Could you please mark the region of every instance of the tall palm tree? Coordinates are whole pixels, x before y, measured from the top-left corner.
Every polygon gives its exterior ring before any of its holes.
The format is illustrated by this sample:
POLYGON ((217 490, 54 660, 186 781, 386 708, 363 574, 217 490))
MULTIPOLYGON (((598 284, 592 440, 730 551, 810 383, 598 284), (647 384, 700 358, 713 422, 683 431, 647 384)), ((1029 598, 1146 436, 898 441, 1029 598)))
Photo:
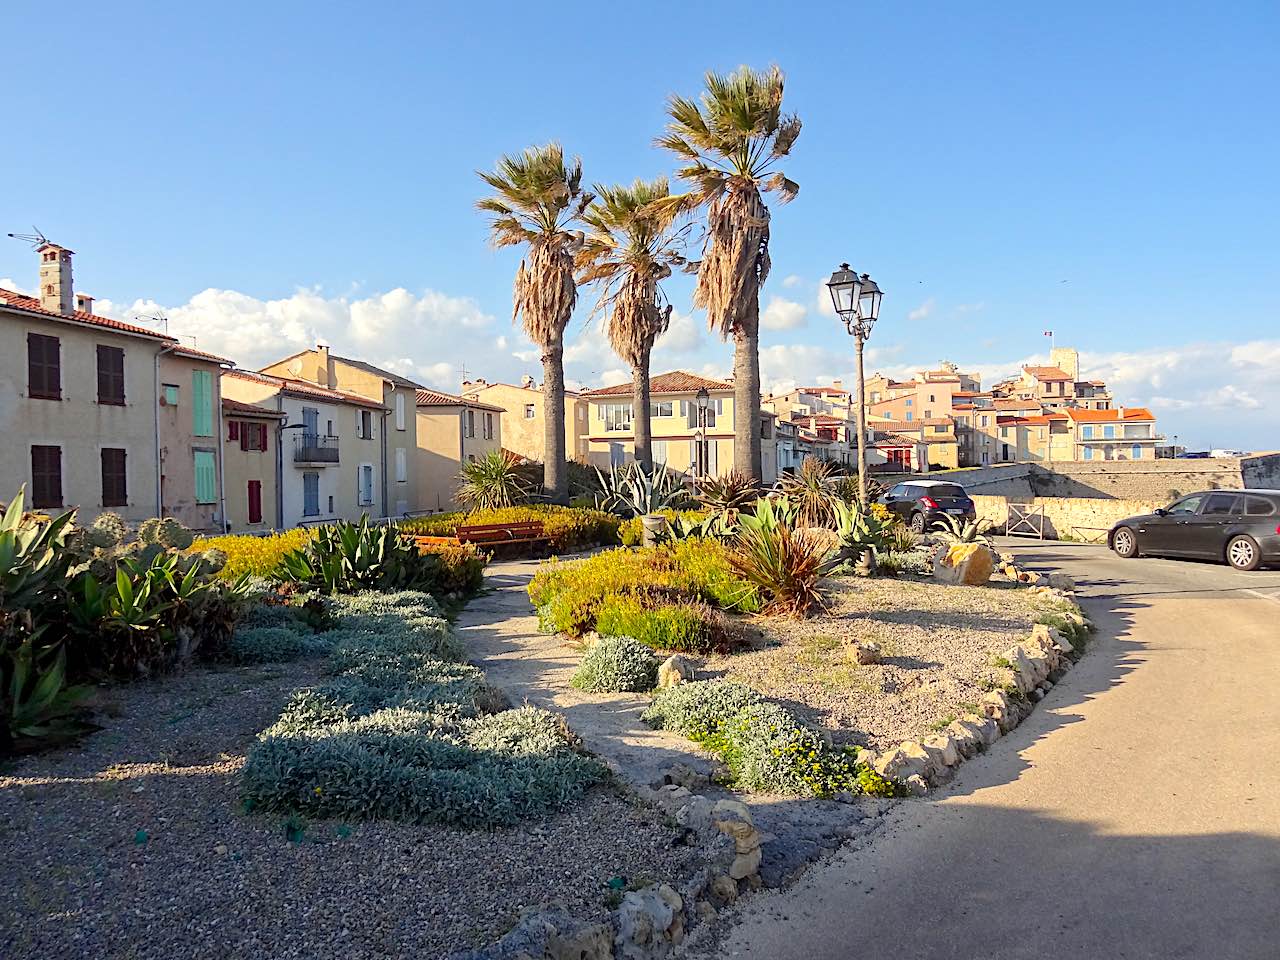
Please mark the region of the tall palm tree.
POLYGON ((598 198, 582 217, 590 232, 577 256, 580 283, 598 282, 601 293, 595 309, 606 313, 606 333, 614 350, 632 370, 633 400, 634 458, 646 472, 652 473, 650 406, 650 358, 655 342, 668 328, 672 308, 661 288, 661 281, 671 275, 673 267, 686 263, 680 252, 681 233, 671 230, 678 211, 658 204, 670 196, 668 181, 664 176, 648 183, 638 178, 631 186, 594 186, 598 198))
POLYGON ((568 489, 565 442, 563 347, 564 333, 578 297, 574 274, 574 255, 582 248, 584 233, 571 229, 594 197, 582 189, 582 167, 578 158, 567 164, 560 144, 552 143, 502 157, 493 173, 477 172, 496 194, 478 201, 476 206, 490 215, 491 242, 497 247, 527 244, 529 249, 516 274, 513 293, 513 320, 523 319, 524 331, 541 351, 543 368, 544 452, 544 492, 553 503, 568 503, 568 489))
POLYGON ((728 76, 709 71, 700 102, 674 95, 668 99, 668 132, 654 142, 671 151, 683 162, 676 175, 690 185, 689 192, 667 202, 683 211, 706 210, 706 239, 694 294, 694 306, 707 309, 709 327, 734 343, 734 387, 735 471, 761 480, 759 342, 759 292, 769 273, 770 214, 761 194, 770 191, 784 204, 796 196, 799 186, 774 167, 789 154, 802 128, 798 117, 781 113, 785 78, 776 66, 760 72, 744 66, 728 76))

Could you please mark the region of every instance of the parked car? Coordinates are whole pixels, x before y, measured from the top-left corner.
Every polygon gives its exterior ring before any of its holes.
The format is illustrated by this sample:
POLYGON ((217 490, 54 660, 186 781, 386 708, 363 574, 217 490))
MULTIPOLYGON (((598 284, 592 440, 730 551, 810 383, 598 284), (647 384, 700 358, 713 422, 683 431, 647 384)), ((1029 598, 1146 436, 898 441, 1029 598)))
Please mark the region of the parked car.
POLYGON ((1203 491, 1186 496, 1151 514, 1127 518, 1114 525, 1108 534, 1108 546, 1121 557, 1130 558, 1143 554, 1223 560, 1239 570, 1253 570, 1263 564, 1280 563, 1280 489, 1203 491))
POLYGON ((954 482, 931 480, 912 480, 899 483, 880 496, 879 501, 897 515, 915 531, 921 534, 940 522, 942 517, 951 516, 965 520, 972 520, 976 518, 975 504, 962 487, 954 482))

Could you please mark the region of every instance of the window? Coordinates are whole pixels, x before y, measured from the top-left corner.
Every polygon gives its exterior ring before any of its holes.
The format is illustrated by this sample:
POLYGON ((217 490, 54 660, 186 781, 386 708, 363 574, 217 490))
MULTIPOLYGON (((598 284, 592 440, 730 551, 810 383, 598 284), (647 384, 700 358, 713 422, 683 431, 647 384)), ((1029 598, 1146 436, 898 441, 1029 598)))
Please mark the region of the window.
POLYGON ((395 470, 395 478, 396 482, 407 482, 407 452, 405 448, 396 448, 394 464, 395 470))
POLYGON ((326 437, 333 437, 335 434, 334 427, 334 423, 332 419, 328 419, 326 422, 326 437))
POLYGON ((650 403, 650 417, 671 417, 673 414, 673 402, 669 400, 667 401, 655 401, 650 403))
POLYGON ((397 392, 395 395, 394 408, 395 406, 395 423, 396 429, 402 431, 406 429, 405 416, 405 399, 403 393, 397 392))
POLYGON ((1093 427, 1089 425, 1086 425, 1081 427, 1081 435, 1082 439, 1093 439, 1093 427))
POLYGON ((980 419, 980 426, 985 428, 989 426, 989 416, 983 415, 980 419))
POLYGON ((60 355, 60 342, 58 337, 29 333, 27 337, 28 347, 28 396, 32 398, 56 400, 61 400, 60 355))
POLYGON ((194 370, 192 374, 193 395, 192 406, 192 431, 195 436, 213 436, 213 385, 211 372, 204 370, 194 370))
POLYGON ((212 504, 217 502, 217 476, 215 455, 212 451, 204 450, 195 450, 194 455, 195 495, 197 504, 212 504))
POLYGON ((101 452, 101 471, 102 507, 127 506, 126 450, 117 448, 103 448, 101 452))
POLYGON ((1245 513, 1250 516, 1268 516, 1275 512, 1275 506, 1268 500, 1262 497, 1252 496, 1246 496, 1245 513))
POLYGON ((905 414, 905 419, 908 423, 913 421, 913 413, 911 410, 907 410, 905 414))
POLYGON ((632 419, 632 406, 628 403, 606 403, 598 405, 599 414, 606 431, 630 430, 632 419))
POLYGON ((931 394, 929 396, 929 402, 932 402, 930 403, 936 402, 935 397, 935 395, 931 394))
POLYGON ((261 480, 248 480, 247 485, 247 506, 248 524, 262 523, 262 507, 261 480))
POLYGON ((373 504, 373 489, 374 485, 373 466, 369 464, 361 464, 359 470, 359 505, 368 506, 373 504))
POLYGON ((175 407, 179 405, 180 389, 178 385, 170 384, 162 384, 162 394, 163 404, 167 406, 173 406, 175 407))
MULTIPOLYGON (((357 411, 357 435, 362 438, 367 439, 373 439, 373 423, 371 411, 365 410, 357 411)), ((333 435, 332 423, 330 420, 329 431, 329 436, 333 435)))
POLYGON ((926 409, 924 413, 925 418, 927 419, 931 418, 932 414, 932 412, 930 409, 926 409))
POLYGON ((1208 496, 1204 508, 1201 512, 1203 516, 1228 516, 1242 513, 1240 496, 1235 494, 1217 493, 1208 496))
POLYGON ((524 419, 536 419, 536 408, 534 404, 526 404, 524 407, 524 419))
POLYGON ((327 497, 327 509, 329 514, 332 515, 334 512, 334 498, 332 494, 327 497))
POLYGON ((1105 425, 1104 428, 1104 438, 1110 439, 1115 437, 1115 427, 1112 425, 1105 425))
POLYGON ((1204 495, 1192 495, 1184 498, 1175 502, 1167 509, 1167 513, 1171 515, 1187 515, 1196 514, 1204 495))
POLYGON ((1009 427, 1005 426, 1000 428, 1000 434, 1003 440, 1009 438, 1009 427))
POLYGON ((484 415, 484 437, 487 439, 494 439, 494 418, 493 413, 487 411, 484 415))
POLYGON ((304 497, 303 512, 303 517, 319 516, 319 473, 303 473, 303 493, 304 497))
POLYGON ((1083 459, 1087 461, 1093 459, 1094 451, 1092 447, 1085 447, 1083 450, 1083 459))
POLYGON ((475 429, 475 411, 471 409, 465 410, 465 436, 472 439, 476 436, 475 429))
POLYGON ((249 422, 240 422, 238 426, 239 441, 241 449, 245 451, 267 451, 267 425, 249 422))
POLYGON ((585 405, 579 405, 577 408, 577 421, 584 421, 586 418, 586 409, 585 405))
POLYGON ((31 505, 36 508, 59 507, 63 506, 62 493, 61 450, 60 446, 45 445, 32 445, 31 450, 32 496, 31 505))
POLYGON ((97 379, 98 403, 109 405, 125 405, 124 361, 124 352, 121 348, 102 345, 97 345, 97 379))
POLYGON ((665 465, 668 463, 668 443, 664 440, 655 440, 650 442, 651 457, 655 465, 665 465))
POLYGON ((1137 460, 1142 458, 1142 447, 1135 443, 1131 448, 1131 459, 1137 460))

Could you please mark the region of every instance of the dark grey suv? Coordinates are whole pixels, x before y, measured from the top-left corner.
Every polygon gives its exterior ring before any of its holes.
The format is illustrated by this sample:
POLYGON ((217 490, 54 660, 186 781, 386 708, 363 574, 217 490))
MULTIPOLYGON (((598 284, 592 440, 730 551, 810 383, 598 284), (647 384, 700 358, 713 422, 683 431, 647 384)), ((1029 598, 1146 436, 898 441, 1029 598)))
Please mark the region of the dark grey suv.
POLYGON ((939 523, 943 516, 950 516, 960 520, 973 520, 976 516, 975 505, 962 486, 952 482, 931 480, 915 480, 900 482, 880 496, 880 502, 897 515, 916 532, 923 533, 939 523))
POLYGON ((1119 556, 1127 558, 1145 554, 1218 560, 1242 570, 1253 570, 1264 564, 1280 564, 1280 489, 1204 491, 1186 496, 1151 514, 1127 518, 1114 525, 1108 535, 1108 544, 1119 556))

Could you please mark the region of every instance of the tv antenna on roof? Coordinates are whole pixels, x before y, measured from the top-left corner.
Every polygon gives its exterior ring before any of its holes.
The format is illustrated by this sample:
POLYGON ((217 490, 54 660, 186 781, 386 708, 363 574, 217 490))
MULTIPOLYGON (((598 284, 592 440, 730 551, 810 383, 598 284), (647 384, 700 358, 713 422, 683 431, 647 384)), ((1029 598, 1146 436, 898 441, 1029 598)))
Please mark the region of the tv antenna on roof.
POLYGON ((162 314, 153 316, 135 316, 135 320, 142 321, 149 321, 160 325, 164 333, 168 335, 168 329, 169 319, 162 314))
POLYGON ((8 237, 24 241, 29 243, 33 249, 37 249, 49 242, 39 229, 33 225, 34 234, 29 235, 25 234, 7 233, 8 237))

